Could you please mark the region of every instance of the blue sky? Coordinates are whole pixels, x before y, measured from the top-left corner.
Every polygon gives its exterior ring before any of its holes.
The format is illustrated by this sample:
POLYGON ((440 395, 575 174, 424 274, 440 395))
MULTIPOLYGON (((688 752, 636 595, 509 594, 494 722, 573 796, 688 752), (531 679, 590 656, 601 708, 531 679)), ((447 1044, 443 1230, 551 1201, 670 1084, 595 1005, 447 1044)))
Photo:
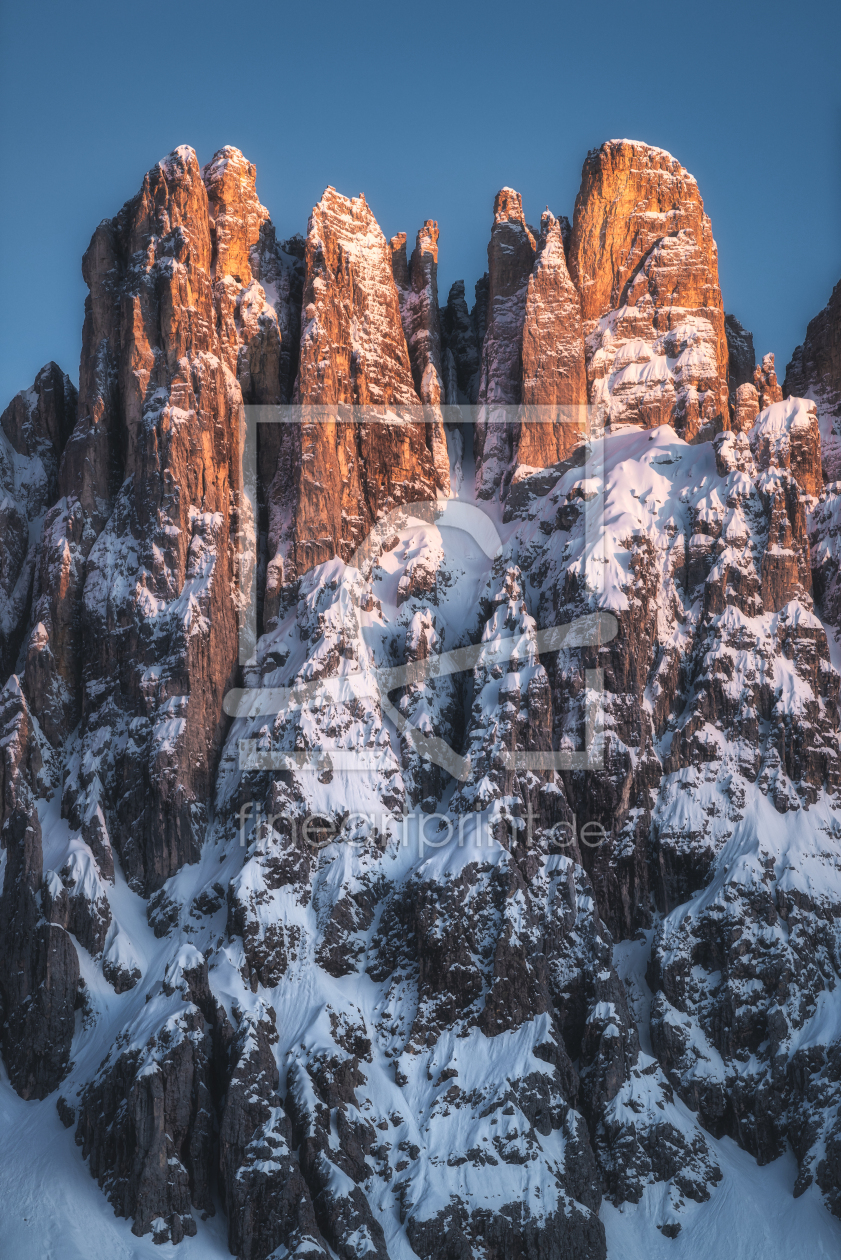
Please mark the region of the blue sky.
POLYGON ((639 138, 668 149, 697 177, 717 242, 725 306, 754 332, 757 352, 776 351, 779 372, 841 275, 841 5, 818 0, 783 3, 629 4, 526 5, 507 3, 348 4, 141 2, 2 2, 0 17, 0 125, 6 174, 0 206, 0 407, 52 357, 77 381, 85 289, 79 263, 94 228, 138 189, 145 171, 179 143, 191 143, 204 163, 224 144, 237 145, 258 167, 258 192, 283 236, 305 229, 310 208, 328 183, 347 195, 363 191, 387 236, 404 229, 411 240, 424 217, 438 218, 440 230, 439 286, 443 300, 452 280, 465 278, 469 291, 485 267, 494 192, 506 183, 522 192, 527 219, 536 223, 544 206, 571 216, 585 152, 611 137, 639 138))

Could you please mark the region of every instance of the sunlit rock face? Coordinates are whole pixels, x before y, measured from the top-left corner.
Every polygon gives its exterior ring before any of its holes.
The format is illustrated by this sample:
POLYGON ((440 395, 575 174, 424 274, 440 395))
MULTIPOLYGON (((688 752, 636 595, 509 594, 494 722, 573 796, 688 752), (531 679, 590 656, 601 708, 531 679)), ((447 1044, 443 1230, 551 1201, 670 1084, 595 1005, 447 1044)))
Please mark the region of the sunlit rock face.
POLYGON ((185 861, 196 861, 206 820, 206 802, 225 727, 219 707, 236 662, 236 616, 230 597, 236 570, 235 536, 244 507, 240 499, 242 392, 235 373, 242 338, 222 299, 256 284, 245 263, 267 217, 253 194, 254 171, 235 150, 224 150, 211 163, 223 226, 223 249, 217 250, 207 189, 194 150, 182 146, 146 174, 141 190, 115 218, 99 224, 82 266, 89 288, 80 371, 79 418, 64 451, 59 476, 61 497, 44 521, 23 687, 48 740, 57 747, 79 720, 79 774, 65 783, 64 809, 102 866, 115 846, 131 884, 148 891, 159 886, 185 861), (238 279, 222 274, 227 263, 237 268, 238 279))
POLYGON ((450 489, 443 424, 433 396, 439 390, 435 349, 439 338, 434 258, 425 248, 414 270, 418 288, 413 290, 412 342, 416 355, 424 358, 419 382, 424 399, 416 391, 392 266, 392 251, 363 196, 348 199, 329 187, 312 211, 306 240, 300 357, 293 402, 309 409, 302 425, 284 430, 274 483, 270 490, 269 561, 265 603, 267 625, 276 616, 281 587, 335 554, 349 559, 378 516, 408 502, 432 501, 450 489), (370 408, 371 423, 361 427, 352 421, 346 405, 370 408), (422 401, 432 404, 427 420, 422 401))
POLYGON ((402 320, 410 360, 415 391, 428 411, 429 434, 438 488, 447 494, 450 489, 450 473, 448 452, 440 407, 447 402, 442 351, 442 335, 437 283, 438 249, 439 230, 436 221, 427 220, 417 234, 416 245, 407 264, 404 233, 391 240, 393 273, 398 290, 402 320))
POLYGON ((670 154, 636 141, 609 141, 586 157, 576 204, 570 248, 570 271, 580 293, 586 345, 589 397, 603 424, 640 423, 647 427, 669 422, 688 441, 707 440, 728 425, 728 352, 715 243, 696 180, 670 154))

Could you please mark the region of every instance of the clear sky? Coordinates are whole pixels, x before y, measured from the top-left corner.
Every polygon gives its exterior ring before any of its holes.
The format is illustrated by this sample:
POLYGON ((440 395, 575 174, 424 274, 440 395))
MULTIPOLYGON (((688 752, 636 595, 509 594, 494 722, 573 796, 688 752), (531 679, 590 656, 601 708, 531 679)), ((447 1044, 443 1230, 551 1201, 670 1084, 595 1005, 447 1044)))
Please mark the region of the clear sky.
POLYGON ((0 202, 0 408, 52 358, 77 381, 85 289, 79 266, 94 227, 137 191, 145 171, 179 143, 192 144, 203 164, 223 144, 237 145, 258 167, 258 193, 282 236, 305 230, 310 209, 328 183, 349 196, 364 192, 387 237, 405 229, 410 241, 426 216, 439 219, 439 287, 443 301, 453 279, 465 278, 469 293, 485 267, 494 193, 505 184, 522 192, 527 219, 536 224, 545 205, 571 217, 585 152, 611 137, 637 138, 670 150, 697 178, 716 236, 725 306, 754 332, 757 354, 775 350, 779 371, 841 276, 841 7, 836 0, 765 2, 532 4, 428 0, 408 7, 392 3, 218 3, 214 0, 79 0, 0 0, 0 123, 5 174, 0 202))

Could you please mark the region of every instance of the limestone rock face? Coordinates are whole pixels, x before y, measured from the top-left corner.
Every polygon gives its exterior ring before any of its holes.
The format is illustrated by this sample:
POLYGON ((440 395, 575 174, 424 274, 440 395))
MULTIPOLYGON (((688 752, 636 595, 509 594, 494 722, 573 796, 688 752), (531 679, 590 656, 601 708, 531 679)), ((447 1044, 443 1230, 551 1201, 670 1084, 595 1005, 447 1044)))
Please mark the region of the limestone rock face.
POLYGON ((211 1098, 214 1044, 203 1013, 185 982, 183 998, 170 1020, 146 1039, 142 1050, 135 1049, 109 1057, 82 1094, 76 1138, 93 1176, 97 1178, 118 1214, 134 1216, 133 1231, 139 1235, 153 1233, 156 1242, 177 1242, 197 1232, 191 1208, 212 1213, 213 1108, 211 1098), (105 1116, 115 1117, 111 1124, 102 1124, 105 1116))
POLYGON ((229 146, 219 151, 203 170, 210 220, 214 230, 212 268, 218 336, 225 364, 238 378, 245 403, 270 404, 289 402, 297 370, 303 267, 294 241, 278 244, 268 211, 259 202, 256 191, 256 168, 237 150, 229 146))
POLYGON ((516 462, 521 465, 542 468, 565 458, 586 436, 587 383, 579 296, 567 269, 561 221, 547 210, 542 217, 536 259, 528 284, 524 321, 522 402, 524 406, 523 422, 516 448, 516 462), (565 419, 571 422, 546 423, 550 408, 565 408, 565 419))
POLYGON ((0 427, 14 450, 20 455, 32 459, 38 457, 46 475, 42 499, 32 500, 31 507, 36 514, 56 498, 59 459, 76 422, 77 392, 69 378, 54 362, 49 362, 37 375, 31 389, 19 392, 0 417, 0 427))
POLYGON ((398 289, 402 320, 410 360, 415 391, 423 404, 431 409, 428 420, 438 486, 445 494, 450 490, 449 461, 440 407, 447 402, 443 374, 441 324, 437 290, 438 224, 428 219, 418 233, 410 264, 406 265, 404 233, 392 241, 393 272, 398 289), (394 252, 394 241, 402 239, 402 247, 394 252))
POLYGON ((816 405, 821 429, 825 467, 825 478, 829 483, 841 477, 841 422, 837 419, 841 413, 841 281, 834 288, 826 307, 809 323, 803 343, 795 349, 786 370, 783 392, 786 397, 794 396, 812 399, 816 405))
POLYGON ((827 486, 808 521, 810 550, 814 581, 815 596, 820 606, 822 615, 828 623, 837 629, 841 628, 841 484, 836 480, 827 486))
POLYGON ((447 384, 448 393, 447 400, 448 405, 463 403, 475 405, 478 398, 481 350, 487 318, 487 275, 475 285, 475 300, 473 309, 469 310, 466 302, 464 281, 458 280, 451 286, 446 306, 442 314, 442 330, 447 354, 452 358, 451 380, 447 384))
MULTIPOLYGON (((208 209, 213 230, 212 278, 219 352, 226 366, 238 380, 244 404, 268 406, 290 403, 297 371, 299 355, 304 244, 301 236, 279 243, 269 214, 259 201, 256 190, 256 169, 238 150, 228 146, 218 152, 202 173, 208 196, 208 209)), ((269 422, 256 426, 258 567, 262 573, 267 561, 268 491, 275 476, 283 431, 282 424, 269 422)), ((257 598, 258 609, 262 609, 262 590, 257 598)))
POLYGON ((841 388, 841 307, 841 281, 834 288, 826 307, 809 322, 803 344, 796 348, 787 367, 784 388, 785 395, 809 396, 809 389, 816 391, 815 401, 828 408, 838 405, 841 388))
POLYGON ((55 363, 48 363, 37 375, 32 387, 17 394, 0 417, 0 573, 0 671, 4 679, 13 668, 26 630, 36 563, 36 549, 30 542, 31 528, 57 498, 59 460, 76 418, 77 391, 68 378, 55 363))
MULTIPOLYGON (((309 710, 292 703, 271 719, 271 745, 289 758, 290 782, 258 770, 252 780, 266 822, 229 889, 229 928, 244 944, 247 984, 281 985, 302 960, 302 926, 321 975, 361 978, 380 995, 373 1005, 315 998, 320 1015, 298 1016, 287 1081, 286 1108, 321 1233, 338 1255, 355 1255, 353 1239, 365 1229, 367 1249, 383 1254, 381 1215, 371 1184, 393 1186, 417 1254, 443 1260, 453 1245, 476 1248, 490 1212, 502 1247, 512 1251, 545 1245, 567 1254, 602 1260, 605 1242, 596 1216, 602 1185, 621 1198, 680 1173, 702 1199, 718 1171, 700 1135, 693 1155, 674 1123, 666 1081, 639 1047, 623 986, 612 966, 608 933, 592 910, 593 890, 567 842, 572 821, 558 776, 509 764, 509 755, 547 753, 553 725, 551 694, 521 571, 504 561, 493 567, 481 592, 469 727, 459 735, 460 704, 446 675, 406 689, 391 711, 466 752, 475 770, 459 789, 454 810, 468 825, 452 852, 429 810, 442 786, 417 760, 403 759, 405 789, 422 802, 427 857, 401 872, 393 856, 403 842, 392 830, 403 809, 402 783, 380 717, 388 702, 370 673, 362 693, 336 692, 336 704, 309 710), (510 1178, 526 1154, 565 1188, 564 1212, 514 1211, 510 1178), (376 773, 351 776, 325 759, 293 761, 296 748, 317 749, 330 731, 377 765, 376 773), (516 1037, 531 1047, 532 1060, 482 1067, 482 1086, 473 1074, 473 1038, 506 1050, 516 1037), (295 831, 318 799, 325 831, 340 838, 322 851, 300 847, 295 831), (377 809, 378 833, 348 844, 358 820, 344 811, 349 789, 359 809, 377 809), (429 1123, 408 1102, 410 1080, 434 1100, 429 1123), (445 1125, 449 1163, 439 1169, 430 1146, 445 1125), (434 1181, 435 1199, 419 1191, 415 1175, 423 1168, 434 1181), (668 1132, 669 1158, 653 1155, 668 1132), (650 1084, 650 1106, 635 1103, 650 1084), (346 875, 335 879, 338 856, 346 875), (453 1185, 451 1167, 465 1180, 453 1185)), ((256 660, 262 678, 282 687, 341 687, 344 670, 368 672, 362 609, 384 611, 384 658, 415 666, 451 643, 459 611, 463 545, 445 559, 433 527, 424 525, 408 547, 398 542, 367 573, 334 561, 305 575, 282 624, 261 639, 256 660), (310 660, 281 652, 296 627, 310 647, 310 660), (414 581, 420 563, 433 580, 414 581), (386 610, 395 585, 396 613, 386 610)), ((225 835, 236 825, 238 763, 234 757, 226 765, 218 819, 225 835)), ((239 728, 249 745, 268 734, 265 717, 254 715, 239 728)), ((291 1049, 287 1020, 280 1016, 277 1035, 291 1049)))
POLYGON ((753 380, 756 363, 753 339, 753 335, 745 329, 733 314, 725 314, 725 328, 729 358, 729 383, 731 395, 742 385, 753 380))
MULTIPOLYGON (((403 233, 387 244, 364 200, 324 193, 304 238, 278 243, 248 160, 226 147, 203 168, 185 146, 150 170, 138 195, 96 230, 83 267, 89 286, 75 427, 73 387, 51 364, 0 422, 0 591, 25 594, 1 607, 7 677, 0 682, 0 1088, 56 1104, 111 1207, 160 1244, 198 1233, 196 1213, 224 1212, 230 1251, 245 1260, 389 1260, 396 1221, 422 1260, 606 1258, 601 1203, 637 1204, 669 1238, 726 1210, 717 1139, 725 1135, 764 1163, 791 1149, 798 1193, 812 1184, 841 1216, 839 933, 841 918, 841 687, 830 630, 841 628, 841 482, 823 483, 821 396, 780 400, 771 356, 733 391, 733 427, 698 442, 727 418, 712 240, 693 180, 661 151, 614 141, 589 159, 573 237, 547 212, 536 235, 511 189, 498 195, 489 261, 471 312, 460 283, 438 311, 436 222, 427 219, 408 258, 403 233), (480 397, 485 421, 477 447, 480 492, 502 499, 488 511, 446 498, 440 409, 480 397), (593 459, 559 429, 528 430, 528 409, 575 404, 596 387, 611 426, 593 459), (258 429, 257 520, 243 497, 243 405, 290 402, 313 408, 304 424, 258 429), (237 611, 252 582, 263 614, 249 660, 238 666, 237 611), (352 424, 346 408, 366 402, 386 423, 352 424), (253 573, 241 540, 259 535, 253 573)), ((734 382, 748 370, 747 334, 728 321, 734 382)), ((18 1182, 0 1156, 0 1188, 14 1199, 18 1182)))
POLYGON ((784 402, 780 400, 768 405, 759 414, 748 436, 758 467, 762 469, 773 467, 788 470, 806 495, 818 497, 823 487, 821 464, 821 437, 816 407, 813 402, 797 398, 789 398, 784 402))
POLYGON ((296 397, 301 403, 398 405, 417 405, 418 397, 413 386, 410 363, 400 313, 398 292, 393 279, 390 249, 364 197, 346 198, 329 187, 312 211, 307 238, 301 355, 296 397))
POLYGON ((489 275, 488 321, 482 345, 478 396, 479 412, 474 434, 474 454, 476 461, 476 485, 478 498, 489 498, 499 489, 511 463, 515 426, 510 413, 522 400, 523 334, 527 293, 536 251, 536 241, 525 221, 520 194, 509 188, 504 188, 497 194, 494 205, 494 219, 488 251, 489 275))
POLYGON ((732 430, 736 433, 745 432, 752 427, 760 410, 759 397, 754 383, 750 381, 739 385, 735 392, 733 404, 732 430))
POLYGON ((22 1098, 44 1098, 57 1087, 66 1072, 74 1030, 79 974, 79 959, 71 936, 61 927, 44 920, 42 898, 44 874, 41 830, 35 794, 43 790, 41 750, 28 707, 17 677, 13 674, 0 694, 0 722, 2 757, 0 764, 1 814, 0 848, 6 852, 0 905, 0 1044, 11 1082, 22 1098))
MULTIPOLYGON (((282 586, 335 553, 348 558, 367 534, 375 517, 408 502, 434 500, 444 479, 441 451, 444 439, 439 415, 426 422, 414 384, 392 265, 391 250, 363 196, 349 199, 328 188, 312 213, 307 234, 300 362, 294 400, 310 410, 311 419, 284 434, 271 501, 266 620, 271 623, 282 586), (389 422, 358 424, 341 408, 346 404, 370 407, 389 422)), ((427 309, 433 326, 431 292, 427 309)))
POLYGON ((269 1015, 260 1010, 261 1018, 245 1017, 228 1051, 226 1069, 228 1083, 220 1127, 219 1154, 221 1181, 229 1223, 229 1243, 232 1253, 253 1260, 261 1260, 279 1246, 291 1247, 298 1255, 325 1257, 328 1253, 315 1218, 311 1194, 292 1152, 293 1139, 291 1123, 282 1106, 277 1090, 279 1080, 272 1050, 279 1037, 269 1015))
POLYGON ((407 236, 405 232, 399 232, 389 242, 392 255, 392 272, 398 292, 398 298, 402 308, 403 300, 409 286, 409 272, 406 246, 407 236))
POLYGON ((139 194, 114 219, 99 225, 85 258, 84 271, 90 288, 83 339, 79 418, 62 460, 60 480, 64 497, 45 519, 25 676, 25 689, 49 739, 55 743, 82 717, 82 746, 91 770, 68 784, 63 807, 106 867, 113 839, 131 883, 147 889, 158 887, 182 862, 196 860, 210 782, 225 725, 220 703, 236 665, 236 533, 247 521, 241 496, 241 389, 236 371, 262 399, 283 397, 283 365, 279 354, 256 354, 255 344, 280 346, 285 313, 281 294, 271 293, 283 316, 280 320, 256 277, 274 248, 270 222, 254 191, 254 169, 236 150, 222 150, 206 170, 216 218, 193 150, 183 146, 150 171, 139 194))
MULTIPOLYGON (((127 264, 120 292, 122 314, 118 363, 121 385, 119 408, 124 453, 123 480, 107 522, 87 555, 81 614, 85 686, 82 696, 83 740, 100 767, 97 778, 107 789, 101 805, 130 882, 147 889, 159 887, 183 862, 196 860, 205 817, 203 808, 225 724, 219 709, 237 657, 236 615, 231 593, 236 580, 234 534, 241 521, 241 390, 225 359, 226 346, 218 334, 214 288, 213 239, 206 190, 194 152, 182 147, 147 175, 142 191, 119 215, 113 230, 127 264), (132 739, 106 748, 102 745, 132 721, 132 739), (183 762, 190 772, 174 770, 183 762)), ((90 817, 99 791, 94 785, 83 785, 66 803, 72 819, 90 817)), ((221 258, 245 272, 234 229, 228 224, 221 258)), ((214 286, 226 288, 217 270, 214 286)))
POLYGON ((570 252, 570 272, 580 292, 586 344, 589 396, 603 423, 631 422, 650 427, 668 422, 689 441, 708 439, 728 425, 728 353, 715 244, 696 181, 669 153, 634 141, 609 141, 587 156, 576 203, 570 252))

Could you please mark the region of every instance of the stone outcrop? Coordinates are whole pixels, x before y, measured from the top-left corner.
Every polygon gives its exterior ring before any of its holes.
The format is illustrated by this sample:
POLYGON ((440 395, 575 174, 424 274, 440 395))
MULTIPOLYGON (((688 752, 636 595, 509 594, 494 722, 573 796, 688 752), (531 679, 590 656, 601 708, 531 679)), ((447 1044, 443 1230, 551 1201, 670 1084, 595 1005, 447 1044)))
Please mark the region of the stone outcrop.
POLYGON ((731 428, 736 432, 744 432, 752 426, 760 408, 759 399, 754 382, 756 360, 752 334, 746 330, 732 314, 725 314, 725 327, 729 357, 729 380, 731 428))
POLYGON ((266 590, 266 624, 272 624, 282 586, 334 554, 349 557, 367 534, 377 516, 406 502, 435 500, 445 479, 441 453, 446 444, 439 415, 426 422, 414 385, 389 247, 364 197, 349 199, 328 188, 311 215, 306 246, 300 361, 294 399, 309 410, 303 423, 285 433, 271 496, 270 553, 266 590), (371 423, 361 423, 344 405, 371 408, 371 423))
POLYGON ((17 678, 14 674, 0 693, 0 721, 2 757, 0 764, 1 811, 0 848, 5 850, 5 866, 0 905, 0 1044, 11 1082, 22 1098, 42 1099, 57 1087, 67 1071, 79 983, 79 964, 76 948, 66 930, 45 920, 42 903, 43 871, 42 836, 36 801, 43 760, 32 719, 17 678))
POLYGON ((274 1013, 258 1001, 255 1011, 234 1010, 235 1029, 211 992, 206 961, 200 952, 186 945, 169 964, 160 994, 150 995, 147 1016, 157 1026, 142 1050, 114 1051, 82 1094, 75 1139, 118 1215, 132 1216, 134 1234, 152 1233, 157 1244, 196 1234, 195 1209, 213 1216, 217 1188, 227 1216, 230 1252, 247 1260, 263 1260, 279 1246, 293 1247, 300 1256, 322 1257, 328 1254, 316 1221, 311 1194, 292 1151, 292 1127, 278 1092, 279 1079, 272 1048, 278 1041, 274 1013))
MULTIPOLYGON (((119 428, 123 479, 107 521, 87 553, 79 625, 84 656, 83 737, 98 783, 82 782, 68 804, 71 821, 84 823, 99 804, 129 881, 140 888, 157 889, 180 864, 196 860, 205 822, 207 795, 224 728, 220 702, 237 663, 237 622, 231 591, 236 583, 235 535, 246 507, 241 498, 241 390, 224 357, 237 361, 236 333, 217 326, 217 301, 240 282, 220 273, 226 262, 238 268, 242 288, 252 282, 242 260, 257 232, 255 221, 219 212, 226 238, 215 259, 207 193, 194 152, 182 147, 147 175, 143 188, 114 221, 99 228, 85 263, 92 291, 114 285, 119 296, 120 323, 104 350, 86 346, 83 403, 95 415, 97 381, 88 365, 100 352, 114 355, 118 392, 109 421, 119 428), (105 234, 123 263, 122 275, 100 274, 97 240, 105 234), (132 739, 112 742, 132 722, 132 739), (135 582, 147 595, 138 599, 135 582)), ((92 428, 83 414, 67 452, 92 428)), ((93 473, 101 477, 98 496, 107 491, 105 471, 94 462, 93 473)), ((254 169, 240 163, 247 194, 254 169)), ((32 638, 31 654, 51 651, 32 638)), ((231 159, 226 150, 210 170, 231 159)), ((67 459, 61 471, 65 481, 72 471, 67 459)), ((104 500, 98 497, 90 529, 104 500)))
POLYGON ((755 385, 750 381, 737 386, 733 400, 733 412, 731 426, 733 432, 739 433, 747 432, 754 424, 760 409, 759 396, 755 385))
POLYGON ((547 210, 542 217, 536 257, 526 296, 523 338, 522 425, 516 445, 516 461, 519 465, 543 468, 567 457, 587 435, 587 383, 579 296, 567 269, 561 221, 547 210), (559 413, 557 421, 550 418, 554 409, 559 413))
POLYGON ((45 476, 41 485, 28 480, 29 491, 28 505, 35 516, 57 497, 58 467, 62 452, 76 422, 77 392, 69 378, 54 362, 49 362, 37 375, 31 389, 19 392, 0 417, 0 427, 14 450, 29 460, 39 460, 45 476))
POLYGON ((815 402, 822 433, 825 479, 831 482, 841 477, 841 427, 837 421, 841 410, 841 281, 833 290, 826 307, 809 322, 803 343, 795 349, 786 370, 783 392, 785 397, 807 397, 815 402))
POLYGON ((753 381, 759 401, 760 410, 764 410, 774 404, 782 401, 783 395, 782 389, 778 383, 775 369, 774 354, 770 353, 764 356, 760 364, 756 366, 753 376, 753 381))
POLYGON ((796 348, 787 367, 784 388, 785 395, 810 396, 824 409, 830 411, 841 402, 841 281, 834 288, 826 307, 808 324, 804 342, 796 348))
POLYGON ((478 396, 479 409, 474 434, 474 454, 476 462, 476 490, 479 498, 490 498, 499 490, 512 461, 514 435, 517 428, 516 411, 522 400, 523 334, 527 293, 536 251, 536 242, 524 218, 520 194, 509 188, 502 188, 495 198, 493 225, 488 250, 489 281, 487 326, 482 344, 478 396))
POLYGON ((601 1203, 638 1204, 668 1238, 724 1208, 716 1138, 726 1135, 763 1162, 794 1151, 798 1193, 812 1184, 841 1216, 837 923, 841 915, 839 681, 828 627, 841 627, 841 492, 822 475, 822 396, 781 398, 771 355, 755 369, 748 334, 721 310, 711 233, 694 181, 663 151, 613 141, 589 157, 572 235, 548 210, 536 235, 510 188, 497 195, 487 274, 469 311, 461 282, 438 310, 436 222, 426 220, 409 259, 402 233, 388 246, 364 200, 324 193, 306 236, 279 243, 244 155, 226 147, 203 168, 186 146, 156 165, 123 211, 98 227, 83 265, 88 287, 78 410, 68 379, 50 364, 1 417, 2 592, 28 586, 4 645, 9 676, 0 695, 0 1047, 11 1088, 35 1100, 61 1089, 58 1111, 115 1211, 160 1244, 197 1233, 196 1213, 224 1212, 230 1251, 245 1260, 292 1254, 302 1260, 389 1260, 396 1221, 423 1260, 484 1255, 605 1260, 601 1203), (503 500, 491 514, 445 499, 467 435, 441 409, 480 399, 477 490, 503 500), (259 426, 255 518, 243 492, 243 405, 285 405, 310 407, 304 423, 259 426), (597 453, 559 424, 529 428, 529 411, 582 405, 588 392, 611 427, 597 453), (255 592, 258 634, 239 666, 237 610, 255 592), (353 404, 371 407, 371 423, 354 422, 353 404))
POLYGON ((410 263, 406 264, 405 233, 392 240, 393 273, 398 290, 402 321, 406 339, 415 390, 423 405, 431 409, 428 420, 438 488, 446 494, 450 489, 449 459, 440 409, 446 402, 443 371, 441 324, 437 290, 438 224, 428 219, 418 233, 410 263))
POLYGON ((466 302, 464 281, 458 280, 451 286, 446 306, 441 314, 443 335, 445 346, 444 359, 448 405, 466 404, 475 405, 478 398, 481 351, 487 319, 487 274, 476 284, 474 306, 470 311, 466 302), (450 361, 453 367, 447 373, 450 361))
POLYGON ((805 495, 818 497, 823 487, 821 452, 821 436, 815 403, 797 398, 790 398, 785 401, 778 400, 766 406, 757 417, 749 433, 750 445, 760 469, 775 467, 789 471, 805 495))
POLYGON ((837 629, 841 628, 841 496, 839 482, 832 482, 825 488, 808 521, 810 550, 815 597, 827 622, 837 629))
POLYGON ((210 1193, 212 1114, 210 1103, 210 1069, 211 1041, 198 1008, 193 1007, 174 1017, 150 1041, 145 1053, 123 1054, 109 1072, 90 1084, 83 1097, 76 1141, 118 1216, 133 1216, 133 1231, 139 1235, 152 1232, 156 1242, 177 1242, 197 1232, 191 1208, 213 1211, 210 1193), (116 1123, 102 1124, 104 1116, 115 1117, 116 1123))
POLYGON ((306 275, 303 302, 303 325, 296 400, 304 404, 326 404, 352 403, 384 407, 418 405, 400 313, 398 292, 393 279, 390 249, 364 197, 346 198, 329 187, 312 211, 306 242, 306 275), (355 339, 352 326, 355 319, 359 330, 355 339))
POLYGON ((477 495, 488 499, 500 488, 512 461, 515 436, 518 431, 517 408, 522 400, 523 333, 527 292, 536 249, 535 237, 525 223, 520 195, 507 187, 497 194, 494 205, 494 219, 488 251, 489 277, 487 325, 482 343, 477 401, 480 407, 474 432, 474 454, 476 461, 477 495))
POLYGON ((278 402, 288 397, 297 354, 290 345, 296 328, 295 273, 299 263, 276 246, 272 226, 255 193, 255 169, 235 149, 222 149, 202 174, 193 151, 183 146, 147 174, 141 193, 95 232, 82 267, 89 286, 80 377, 79 419, 64 454, 60 474, 62 499, 45 519, 23 685, 50 742, 57 744, 81 717, 86 773, 65 792, 65 809, 92 849, 105 855, 115 843, 132 884, 156 888, 183 862, 195 860, 205 823, 207 798, 224 728, 221 701, 236 666, 237 531, 249 526, 241 488, 241 401, 278 402))
POLYGON ((696 181, 669 153, 638 142, 611 140, 587 156, 576 202, 569 256, 570 273, 580 293, 586 343, 589 396, 603 423, 631 422, 650 427, 668 422, 689 441, 709 439, 728 424, 728 351, 715 244, 696 181))
POLYGON ((229 1244, 232 1254, 251 1260, 260 1260, 283 1245, 296 1255, 325 1257, 328 1253, 317 1224, 311 1195, 293 1154, 293 1129, 277 1092, 279 1081, 272 1048, 279 1038, 269 1013, 260 1019, 244 1015, 229 1052, 228 1081, 219 1132, 219 1170, 229 1225, 229 1244))
POLYGON ((733 314, 725 314, 725 329, 729 360, 729 382, 731 397, 740 386, 748 382, 753 382, 756 360, 752 333, 745 329, 733 314))
POLYGON ((0 607, 0 676, 5 679, 15 666, 24 635, 29 614, 36 560, 35 547, 30 542, 31 530, 57 497, 59 460, 76 419, 77 392, 69 379, 52 361, 38 372, 32 387, 18 393, 0 417, 0 607))
POLYGON ((783 393, 785 397, 810 398, 816 404, 818 421, 821 427, 821 440, 823 459, 823 481, 835 481, 841 478, 841 411, 841 282, 837 283, 827 304, 815 319, 810 320, 803 343, 796 348, 786 370, 786 380, 783 384, 783 393))
POLYGON ((524 220, 521 199, 512 189, 502 189, 495 199, 493 228, 489 248, 487 325, 484 331, 483 286, 477 283, 475 308, 468 314, 462 281, 452 288, 444 322, 448 350, 452 351, 455 380, 451 401, 463 400, 480 404, 473 433, 478 497, 487 498, 500 491, 504 496, 515 470, 547 467, 565 458, 585 437, 587 390, 579 297, 567 269, 562 222, 546 210, 538 240, 524 220))
POLYGON ((213 248, 212 269, 217 331, 224 363, 238 379, 245 404, 284 404, 290 401, 298 366, 301 299, 303 283, 302 246, 301 239, 278 243, 268 211, 259 202, 256 191, 256 168, 237 150, 229 146, 219 151, 201 173, 207 192, 213 248))

